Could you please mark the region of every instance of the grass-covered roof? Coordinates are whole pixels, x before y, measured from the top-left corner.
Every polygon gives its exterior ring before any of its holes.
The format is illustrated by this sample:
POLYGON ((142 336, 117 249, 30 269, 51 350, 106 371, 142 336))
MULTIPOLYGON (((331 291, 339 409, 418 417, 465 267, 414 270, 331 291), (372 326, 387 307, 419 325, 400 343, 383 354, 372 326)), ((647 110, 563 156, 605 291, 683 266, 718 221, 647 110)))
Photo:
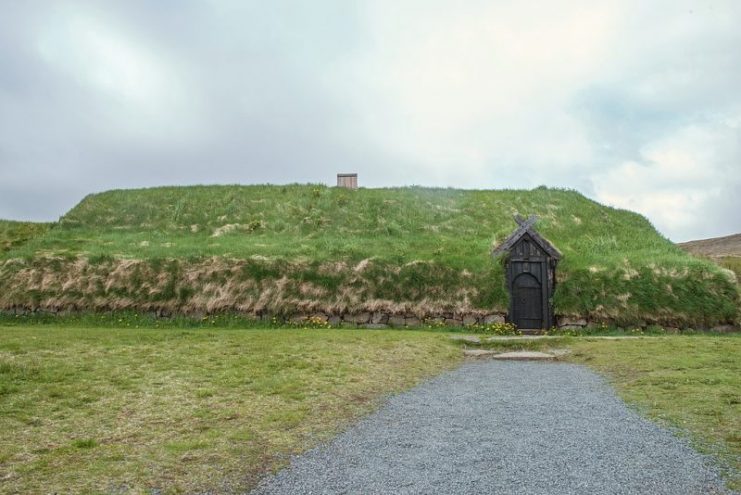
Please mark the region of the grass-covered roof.
MULTIPOLYGON (((672 321, 700 324, 733 319, 736 309, 737 289, 730 277, 712 263, 692 257, 659 234, 642 215, 601 205, 574 191, 541 187, 533 190, 462 190, 413 187, 351 190, 315 185, 172 187, 112 191, 88 196, 50 229, 41 229, 37 236, 1 254, 6 261, 0 271, 0 284, 21 283, 24 276, 44 277, 61 292, 57 300, 95 306, 107 297, 125 299, 129 307, 146 306, 157 300, 185 308, 195 300, 205 302, 217 296, 204 296, 207 282, 200 273, 208 263, 220 283, 241 283, 249 301, 226 295, 234 308, 250 308, 271 289, 269 280, 294 288, 280 293, 283 303, 265 302, 267 309, 289 311, 312 304, 350 311, 370 303, 425 305, 439 309, 505 309, 507 304, 502 265, 490 257, 491 249, 517 228, 513 215, 538 215, 537 230, 562 252, 555 301, 557 313, 587 314, 627 320, 672 321), (120 271, 122 281, 138 270, 136 283, 129 281, 118 287, 108 279, 102 288, 82 285, 70 272, 75 263, 95 273, 97 265, 120 271), (50 273, 66 272, 69 295, 64 296, 64 282, 52 283, 50 273), (169 290, 147 278, 172 278, 169 290), (147 285, 147 293, 136 293, 135 283, 147 285), (128 263, 129 271, 120 269, 121 263, 128 263)), ((36 281, 25 286, 40 305, 52 296, 36 281)), ((15 290, 0 305, 20 304, 24 296, 15 290)))

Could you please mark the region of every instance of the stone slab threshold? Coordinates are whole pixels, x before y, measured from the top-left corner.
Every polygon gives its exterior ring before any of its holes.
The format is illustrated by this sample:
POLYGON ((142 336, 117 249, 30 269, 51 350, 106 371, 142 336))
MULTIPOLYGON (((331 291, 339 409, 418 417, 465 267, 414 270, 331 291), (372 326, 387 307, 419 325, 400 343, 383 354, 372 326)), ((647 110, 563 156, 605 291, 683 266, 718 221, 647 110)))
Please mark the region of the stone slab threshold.
POLYGON ((480 349, 466 349, 464 352, 464 356, 477 358, 486 357, 499 360, 527 361, 534 360, 554 360, 559 356, 565 354, 565 352, 560 350, 550 351, 552 352, 526 351, 500 352, 500 351, 480 349))

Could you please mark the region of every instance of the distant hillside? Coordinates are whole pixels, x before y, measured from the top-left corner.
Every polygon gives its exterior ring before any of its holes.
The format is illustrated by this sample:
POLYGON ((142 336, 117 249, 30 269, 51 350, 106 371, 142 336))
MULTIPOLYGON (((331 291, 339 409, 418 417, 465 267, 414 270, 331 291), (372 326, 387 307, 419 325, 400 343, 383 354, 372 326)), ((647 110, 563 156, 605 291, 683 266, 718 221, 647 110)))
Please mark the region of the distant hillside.
POLYGON ((686 242, 678 244, 681 248, 695 255, 709 258, 724 268, 733 271, 739 284, 741 284, 741 233, 727 236, 686 242))
POLYGON ((531 190, 474 190, 403 188, 346 190, 318 185, 260 186, 200 186, 111 191, 88 196, 45 233, 0 256, 0 308, 128 309, 193 313, 231 311, 260 314, 317 311, 339 313, 380 310, 427 315, 458 312, 506 310, 508 303, 501 260, 492 260, 489 251, 515 228, 514 213, 539 215, 537 229, 565 254, 559 266, 555 300, 556 312, 621 322, 660 322, 677 326, 706 326, 734 319, 738 290, 726 274, 710 262, 692 257, 658 234, 645 218, 633 212, 605 207, 573 191, 542 188, 531 190))
POLYGON ((677 244, 682 248, 691 253, 697 255, 712 257, 721 257, 736 256, 741 257, 741 234, 734 234, 728 236, 691 241, 677 244))

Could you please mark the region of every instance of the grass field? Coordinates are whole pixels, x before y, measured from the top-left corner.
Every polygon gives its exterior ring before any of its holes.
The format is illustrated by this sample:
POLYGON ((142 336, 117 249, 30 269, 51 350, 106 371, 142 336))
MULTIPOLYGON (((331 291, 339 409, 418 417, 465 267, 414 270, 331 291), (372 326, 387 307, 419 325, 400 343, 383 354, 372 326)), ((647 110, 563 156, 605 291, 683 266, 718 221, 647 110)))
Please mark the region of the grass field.
POLYGON ((382 396, 401 390, 458 362, 460 353, 443 335, 413 332, 330 330, 185 330, 7 327, 0 329, 0 493, 147 493, 156 487, 166 493, 194 492, 209 489, 219 493, 241 492, 263 474, 285 462, 286 456, 328 437, 352 419, 372 408, 382 396))
MULTIPOLYGON (((326 439, 353 419, 373 408, 384 395, 397 392, 460 362, 460 352, 442 332, 335 330, 133 329, 15 326, 0 328, 0 493, 78 493, 111 492, 144 493, 155 488, 171 493, 199 491, 238 492, 252 485, 260 476, 284 463, 289 455, 326 439)), ((571 347, 570 361, 583 363, 607 375, 623 397, 645 415, 684 429, 702 450, 715 454, 727 464, 731 486, 740 487, 741 423, 741 338, 698 335, 613 341, 566 337, 528 345, 571 347)))
POLYGON ((556 311, 633 324, 644 321, 687 327, 710 326, 731 321, 737 316, 738 287, 714 263, 690 256, 657 233, 645 218, 633 212, 605 207, 576 192, 542 187, 532 190, 472 190, 405 188, 347 190, 316 185, 284 186, 193 186, 105 192, 87 197, 52 227, 0 256, 0 307, 59 308, 205 313, 231 311, 288 314, 312 311, 340 313, 379 310, 424 314, 451 312, 506 310, 508 303, 501 260, 492 260, 490 250, 516 227, 512 214, 539 215, 538 229, 563 252, 555 298, 556 311))

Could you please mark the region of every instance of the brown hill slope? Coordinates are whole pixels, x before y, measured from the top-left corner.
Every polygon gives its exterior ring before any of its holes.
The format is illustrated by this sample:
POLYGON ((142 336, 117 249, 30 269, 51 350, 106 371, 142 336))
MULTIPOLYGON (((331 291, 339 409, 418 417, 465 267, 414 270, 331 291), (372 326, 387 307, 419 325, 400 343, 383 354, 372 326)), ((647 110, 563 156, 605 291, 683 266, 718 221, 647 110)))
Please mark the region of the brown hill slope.
POLYGON ((734 234, 728 236, 699 240, 690 241, 677 244, 682 248, 691 253, 696 255, 716 258, 718 257, 741 256, 741 234, 734 234))
POLYGON ((725 268, 734 272, 736 276, 737 281, 741 286, 741 234, 735 234, 727 236, 693 241, 678 244, 679 247, 694 255, 708 258, 725 268))

